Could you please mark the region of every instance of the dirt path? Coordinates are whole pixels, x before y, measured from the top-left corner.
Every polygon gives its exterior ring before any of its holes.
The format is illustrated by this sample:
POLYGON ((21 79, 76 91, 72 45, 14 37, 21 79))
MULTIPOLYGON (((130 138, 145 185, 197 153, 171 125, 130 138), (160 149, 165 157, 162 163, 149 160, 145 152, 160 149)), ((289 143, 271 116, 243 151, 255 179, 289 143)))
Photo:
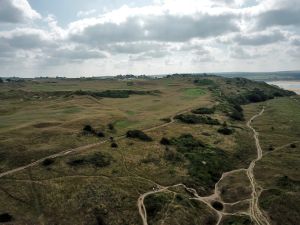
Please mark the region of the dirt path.
POLYGON ((254 119, 255 119, 263 114, 265 109, 263 108, 259 113, 255 115, 247 122, 247 126, 253 131, 253 136, 255 140, 257 151, 257 158, 252 161, 247 169, 242 168, 223 173, 220 179, 215 185, 214 193, 212 195, 204 197, 199 196, 196 190, 192 188, 190 188, 183 184, 176 184, 172 186, 165 187, 157 184, 157 190, 150 191, 143 194, 138 198, 137 204, 140 216, 142 220, 143 225, 148 225, 147 216, 146 206, 144 204, 144 199, 148 196, 156 193, 169 191, 168 189, 181 186, 189 193, 195 197, 189 198, 200 201, 205 204, 216 213, 217 217, 217 221, 216 225, 218 225, 221 223, 223 216, 230 215, 245 215, 250 216, 253 221, 258 225, 271 225, 263 214, 259 207, 258 201, 260 193, 261 188, 257 184, 255 180, 254 173, 254 169, 256 162, 262 158, 263 154, 261 147, 259 142, 258 133, 251 125, 254 119), (250 181, 252 189, 251 199, 242 200, 231 204, 223 202, 219 188, 219 184, 223 179, 231 174, 241 171, 245 171, 250 181), (212 202, 218 201, 224 205, 233 205, 239 203, 243 201, 249 201, 250 205, 249 210, 242 212, 232 213, 228 213, 219 211, 212 207, 212 202))
POLYGON ((262 159, 263 153, 262 148, 261 148, 258 136, 259 136, 259 134, 251 125, 252 121, 256 118, 260 116, 264 113, 265 108, 263 108, 259 114, 255 115, 248 121, 247 125, 253 132, 253 137, 254 137, 257 150, 257 158, 253 160, 250 164, 249 168, 247 170, 247 175, 250 181, 252 189, 252 198, 250 202, 250 215, 253 221, 254 221, 259 225, 271 225, 263 214, 259 207, 259 203, 258 201, 260 193, 259 189, 261 189, 257 183, 256 183, 254 175, 254 168, 257 162, 262 159))
MULTIPOLYGON (((32 167, 41 163, 46 159, 51 158, 51 159, 65 156, 74 153, 90 149, 91 148, 96 147, 103 144, 108 142, 110 140, 106 140, 99 142, 82 146, 76 148, 70 149, 39 159, 31 163, 14 169, 4 172, 0 173, 0 178, 4 177, 5 176, 10 175, 28 168, 32 167)), ((158 125, 148 128, 141 130, 145 132, 146 132, 158 129, 164 127, 168 126, 176 121, 174 119, 176 115, 188 112, 193 108, 189 108, 184 110, 178 112, 172 116, 170 118, 170 122, 168 122, 158 125)), ((122 135, 114 138, 116 139, 114 140, 119 140, 125 138, 126 136, 127 135, 122 135)))

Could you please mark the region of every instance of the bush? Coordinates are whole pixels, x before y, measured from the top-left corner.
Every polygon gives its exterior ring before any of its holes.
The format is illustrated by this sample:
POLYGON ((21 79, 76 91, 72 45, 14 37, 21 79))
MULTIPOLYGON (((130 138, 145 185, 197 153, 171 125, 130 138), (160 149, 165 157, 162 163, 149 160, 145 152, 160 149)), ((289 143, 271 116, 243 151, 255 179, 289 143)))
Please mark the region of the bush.
POLYGON ((180 152, 179 154, 176 150, 172 149, 168 149, 165 153, 164 155, 164 159, 173 163, 179 163, 184 161, 184 157, 180 152))
POLYGON ((293 143, 289 146, 292 148, 296 148, 297 147, 295 143, 293 143))
POLYGON ((112 144, 111 142, 111 147, 114 148, 118 148, 118 147, 117 143, 113 142, 112 144))
POLYGON ((193 112, 191 113, 198 114, 213 114, 215 112, 215 108, 199 108, 191 111, 193 112))
POLYGON ((164 137, 160 140, 160 144, 165 145, 170 145, 171 143, 169 139, 164 137))
POLYGON ((195 81, 194 79, 194 84, 199 85, 213 85, 216 83, 212 80, 208 79, 196 79, 195 81))
POLYGON ((110 123, 106 126, 108 126, 108 129, 112 131, 115 130, 114 125, 111 123, 110 123))
POLYGON ((243 112, 237 111, 238 110, 233 110, 233 112, 229 115, 233 120, 244 121, 244 117, 243 112))
POLYGON ((188 114, 186 115, 182 114, 175 116, 175 119, 177 119, 184 123, 191 124, 203 124, 216 125, 220 125, 220 122, 216 119, 214 119, 208 116, 204 116, 192 115, 188 114))
POLYGON ((126 136, 128 138, 134 138, 144 141, 148 142, 152 141, 152 138, 150 137, 142 131, 138 130, 129 130, 131 131, 127 131, 126 136))
POLYGON ((95 134, 95 130, 93 129, 91 125, 85 125, 83 128, 83 132, 86 133, 95 134))
POLYGON ((0 214, 0 222, 3 223, 9 222, 13 220, 13 217, 11 215, 7 213, 2 213, 4 214, 0 214))
POLYGON ((218 132, 224 135, 230 135, 234 133, 234 130, 226 126, 224 127, 222 127, 218 129, 218 132))
POLYGON ((110 165, 112 160, 112 158, 109 154, 105 153, 98 152, 96 153, 92 154, 94 155, 85 156, 81 158, 74 159, 69 161, 68 164, 71 166, 77 166, 86 165, 90 164, 96 167, 105 167, 110 165))
POLYGON ((105 137, 105 136, 104 132, 100 131, 98 133, 97 131, 97 136, 100 137, 105 137))
POLYGON ((48 166, 54 163, 55 161, 55 160, 51 158, 46 158, 48 159, 44 159, 42 162, 43 167, 44 166, 48 166))

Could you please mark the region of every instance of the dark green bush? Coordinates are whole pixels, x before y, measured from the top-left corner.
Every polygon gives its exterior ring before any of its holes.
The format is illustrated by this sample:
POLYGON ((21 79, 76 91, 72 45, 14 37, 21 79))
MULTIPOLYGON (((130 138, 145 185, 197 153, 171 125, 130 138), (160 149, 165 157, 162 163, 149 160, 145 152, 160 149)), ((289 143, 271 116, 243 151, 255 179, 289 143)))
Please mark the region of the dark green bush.
POLYGON ((51 158, 46 158, 48 159, 44 159, 42 162, 43 167, 44 166, 48 166, 54 163, 55 161, 55 160, 51 158))
POLYGON ((175 119, 179 120, 184 123, 191 124, 203 124, 216 125, 220 125, 220 122, 216 119, 214 119, 208 116, 203 116, 187 114, 180 114, 175 117, 175 119))
POLYGON ((98 131, 96 135, 99 137, 105 137, 105 136, 104 132, 100 131, 98 131))
POLYGON ((215 82, 213 80, 207 79, 195 79, 194 82, 194 84, 198 85, 202 86, 201 85, 205 86, 206 85, 215 85, 215 82))
POLYGON ((112 144, 111 142, 111 147, 114 148, 118 148, 118 144, 114 142, 112 144))
POLYGON ((292 148, 296 148, 297 147, 295 143, 293 143, 289 146, 292 148))
POLYGON ((76 158, 69 161, 68 164, 71 166, 77 166, 88 165, 92 165, 96 167, 105 167, 110 165, 112 160, 112 158, 109 154, 100 152, 97 152, 97 153, 79 158, 76 158))
POLYGON ((164 159, 173 163, 180 163, 184 161, 184 156, 180 153, 173 149, 167 149, 169 150, 165 151, 164 155, 164 159))
POLYGON ((207 108, 201 107, 203 108, 199 108, 191 111, 193 112, 191 113, 198 114, 213 114, 215 112, 215 108, 207 108))
POLYGON ((10 222, 14 219, 13 218, 9 213, 4 213, 0 214, 0 222, 3 223, 10 222))
POLYGON ((234 133, 234 130, 233 129, 226 126, 224 127, 222 127, 218 129, 218 132, 225 135, 230 135, 234 133))
POLYGON ((160 140, 160 144, 165 145, 170 145, 171 143, 169 139, 164 137, 160 140))
POLYGON ((86 125, 83 127, 83 131, 84 133, 95 134, 96 133, 94 129, 93 129, 91 125, 86 125))
POLYGON ((144 203, 147 211, 147 215, 151 218, 155 218, 156 215, 169 203, 169 199, 168 198, 165 194, 159 193, 158 194, 150 195, 149 195, 144 199, 144 203))
POLYGON ((131 131, 127 131, 126 136, 128 138, 134 138, 144 141, 148 142, 153 140, 152 139, 151 137, 150 137, 142 131, 138 130, 129 130, 131 131))
POLYGON ((229 115, 231 119, 240 121, 244 121, 244 115, 242 111, 238 111, 234 109, 230 114, 231 115, 229 115))

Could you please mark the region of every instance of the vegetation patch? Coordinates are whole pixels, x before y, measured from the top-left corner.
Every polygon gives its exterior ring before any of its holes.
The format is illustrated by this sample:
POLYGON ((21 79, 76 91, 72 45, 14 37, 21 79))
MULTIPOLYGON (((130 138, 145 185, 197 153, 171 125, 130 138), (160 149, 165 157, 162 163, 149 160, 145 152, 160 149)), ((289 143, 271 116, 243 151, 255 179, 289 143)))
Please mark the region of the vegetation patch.
POLYGON ((51 158, 46 158, 48 159, 43 160, 42 165, 47 167, 48 166, 52 165, 55 161, 55 160, 51 158))
POLYGON ((219 127, 218 132, 224 135, 230 135, 234 133, 234 129, 230 128, 226 126, 224 126, 220 128, 219 127))
POLYGON ((132 138, 139 139, 139 140, 148 142, 152 141, 152 138, 150 137, 142 131, 140 130, 129 130, 128 132, 127 130, 126 137, 128 138, 132 138))
POLYGON ((187 97, 196 97, 201 96, 205 94, 205 91, 203 89, 199 88, 189 88, 184 90, 184 95, 187 97))
POLYGON ((13 218, 9 213, 4 213, 0 214, 0 222, 3 223, 10 222, 14 219, 13 218))
POLYGON ((196 79, 194 80, 194 84, 201 86, 216 85, 216 84, 213 80, 202 78, 204 79, 196 79))
POLYGON ((208 108, 202 107, 194 110, 192 110, 192 113, 197 114, 214 114, 215 110, 214 106, 213 108, 208 108))
POLYGON ((149 195, 144 199, 144 203, 147 211, 147 216, 150 218, 155 218, 158 214, 170 201, 169 197, 164 194, 160 193, 156 193, 158 194, 149 195))
POLYGON ((254 225, 254 224, 249 217, 245 216, 226 216, 222 221, 221 225, 254 225))
POLYGON ((98 153, 94 153, 94 154, 79 158, 75 158, 67 162, 71 166, 73 166, 92 165, 96 167, 105 167, 110 165, 113 159, 111 155, 107 153, 97 152, 98 153))
POLYGON ((130 90, 109 90, 97 92, 89 91, 85 91, 79 90, 74 92, 71 94, 78 95, 87 95, 95 97, 112 98, 127 98, 131 96, 129 95, 156 95, 160 94, 160 91, 156 90, 152 91, 148 91, 130 90))
POLYGON ((216 119, 214 119, 208 116, 197 115, 189 114, 181 114, 176 116, 175 115, 175 119, 179 120, 184 123, 191 124, 203 124, 216 125, 220 125, 220 122, 216 119))
POLYGON ((177 151, 181 153, 189 162, 188 167, 188 172, 192 179, 197 185, 201 185, 207 188, 213 187, 213 186, 219 179, 223 172, 228 171, 231 167, 231 162, 227 154, 222 150, 205 145, 202 141, 196 139, 190 134, 184 134, 176 138, 172 138, 171 143, 176 146, 177 151))

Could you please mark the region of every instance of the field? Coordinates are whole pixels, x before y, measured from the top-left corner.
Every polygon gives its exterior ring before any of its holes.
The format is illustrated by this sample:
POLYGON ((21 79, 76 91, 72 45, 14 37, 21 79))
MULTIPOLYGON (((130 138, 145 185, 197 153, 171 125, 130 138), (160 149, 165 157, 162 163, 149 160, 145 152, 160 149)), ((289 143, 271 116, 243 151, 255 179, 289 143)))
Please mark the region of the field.
POLYGON ((294 225, 299 216, 299 146, 298 141, 300 133, 300 99, 290 93, 265 84, 241 79, 229 79, 213 76, 202 77, 184 76, 174 76, 160 79, 104 79, 38 79, 0 84, 0 222, 11 224, 127 224, 134 225, 143 223, 143 204, 147 213, 147 224, 200 224, 207 225, 216 224, 220 218, 220 224, 254 224, 248 209, 252 190, 246 171, 250 163, 258 155, 251 129, 245 125, 248 120, 265 106, 265 113, 253 121, 253 126, 258 132, 264 156, 256 165, 254 172, 257 184, 263 189, 259 199, 259 205, 270 224, 281 224, 294 225), (206 115, 191 113, 204 108, 212 113, 206 115), (245 102, 238 106, 231 100, 240 101, 242 95, 245 102), (233 117, 234 112, 242 114, 245 118, 233 117), (195 197, 195 192, 208 198, 195 197), (281 203, 286 197, 290 201, 286 204, 281 203), (248 102, 259 98, 259 103, 248 102), (134 135, 128 135, 129 130, 133 131, 134 135), (221 178, 227 171, 233 171, 221 178), (217 192, 214 186, 218 181, 217 192))

